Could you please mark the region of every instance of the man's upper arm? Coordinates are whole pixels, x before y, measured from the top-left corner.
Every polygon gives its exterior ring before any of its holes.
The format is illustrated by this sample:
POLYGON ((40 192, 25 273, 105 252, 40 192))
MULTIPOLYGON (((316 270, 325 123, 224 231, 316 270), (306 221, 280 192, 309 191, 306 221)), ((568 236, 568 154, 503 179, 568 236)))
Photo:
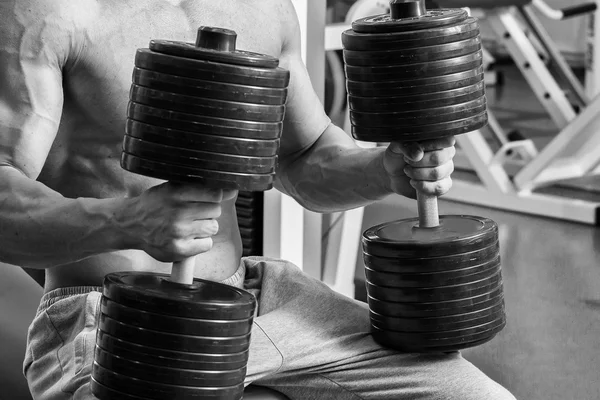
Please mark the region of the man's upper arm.
POLYGON ((56 135, 61 116, 63 103, 62 70, 66 62, 71 38, 66 27, 71 26, 62 15, 59 0, 11 0, 0 2, 0 166, 13 166, 34 180, 39 175, 56 135))
POLYGON ((323 106, 314 90, 301 55, 301 40, 299 22, 292 3, 288 0, 284 2, 283 21, 284 41, 280 58, 280 67, 290 70, 290 79, 286 111, 280 153, 280 160, 284 163, 292 158, 301 151, 306 149, 315 143, 331 122, 326 114, 323 106))

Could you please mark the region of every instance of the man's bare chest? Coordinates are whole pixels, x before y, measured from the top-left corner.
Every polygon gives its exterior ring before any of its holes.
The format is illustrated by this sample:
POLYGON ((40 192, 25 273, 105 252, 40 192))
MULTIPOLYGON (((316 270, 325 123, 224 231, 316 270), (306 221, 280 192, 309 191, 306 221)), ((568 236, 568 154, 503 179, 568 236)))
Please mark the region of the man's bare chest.
POLYGON ((133 6, 128 2, 114 3, 112 8, 97 12, 99 19, 93 27, 88 27, 84 35, 77 36, 82 43, 77 43, 78 53, 75 60, 65 74, 65 99, 73 103, 73 112, 108 130, 120 130, 124 126, 137 49, 148 48, 151 39, 173 40, 194 43, 199 26, 215 26, 234 30, 238 34, 237 48, 278 57, 281 49, 281 30, 279 22, 265 14, 262 10, 243 1, 192 1, 174 6, 170 3, 162 1, 140 2, 133 6))

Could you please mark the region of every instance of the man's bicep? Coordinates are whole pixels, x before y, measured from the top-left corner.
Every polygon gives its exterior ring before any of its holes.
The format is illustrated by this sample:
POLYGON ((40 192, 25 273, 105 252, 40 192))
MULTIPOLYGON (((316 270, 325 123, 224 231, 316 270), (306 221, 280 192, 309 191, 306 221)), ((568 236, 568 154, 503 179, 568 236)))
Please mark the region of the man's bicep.
POLYGON ((0 161, 0 165, 10 165, 20 170, 30 177, 35 179, 41 170, 54 140, 62 113, 63 100, 62 77, 63 54, 62 39, 59 33, 53 31, 44 20, 23 21, 23 16, 18 15, 15 9, 5 10, 6 2, 0 8, 0 12, 8 11, 0 20, 0 89, 0 161))

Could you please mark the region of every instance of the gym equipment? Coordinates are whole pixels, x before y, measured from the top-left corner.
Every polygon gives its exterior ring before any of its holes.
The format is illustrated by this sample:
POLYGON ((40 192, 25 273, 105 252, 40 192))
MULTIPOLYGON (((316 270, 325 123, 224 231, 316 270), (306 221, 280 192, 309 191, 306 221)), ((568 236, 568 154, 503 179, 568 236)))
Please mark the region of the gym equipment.
MULTIPOLYGON (((418 192, 419 217, 386 223, 365 230, 362 241, 372 333, 375 340, 385 346, 408 352, 447 352, 483 344, 490 340, 506 326, 497 224, 488 218, 460 215, 438 215, 437 197, 418 192)), ((423 0, 390 0, 390 13, 353 21, 352 30, 343 32, 344 59, 353 76, 367 77, 360 81, 347 80, 353 138, 366 142, 421 141, 466 133, 487 125, 486 103, 482 67, 478 64, 465 68, 465 56, 472 56, 471 62, 482 58, 477 22, 464 11, 455 9, 427 10, 423 0), (446 71, 441 68, 426 71, 426 78, 417 66, 427 70, 427 62, 439 63, 446 66, 463 65, 461 72, 446 71), (457 91, 468 96, 469 100, 439 106, 439 100, 449 99, 457 91), (444 37, 443 44, 432 44, 432 38, 444 37), (385 106, 379 111, 370 99, 385 106), (421 32, 426 45, 418 47, 421 32), (467 31, 471 37, 467 40, 459 35, 467 31), (420 104, 405 110, 403 104, 420 104), (370 68, 378 68, 375 75, 370 68)))
MULTIPOLYGON (((597 2, 589 2, 555 10, 542 0, 510 0, 498 2, 467 0, 440 0, 440 6, 466 6, 479 8, 478 12, 482 12, 499 41, 512 58, 557 129, 548 144, 536 144, 531 140, 501 141, 498 146, 487 142, 481 133, 477 132, 456 138, 460 148, 454 160, 457 170, 475 171, 481 183, 470 180, 454 179, 453 190, 448 194, 447 199, 596 225, 600 222, 600 196, 585 189, 585 182, 600 174, 600 142, 598 134, 600 101, 594 88, 598 81, 596 57, 598 46, 594 37, 596 29, 588 29, 589 56, 585 87, 593 89, 587 92, 573 72, 539 19, 539 15, 558 21, 570 18, 587 16, 592 26, 598 12, 597 2), (540 46, 548 59, 540 60, 540 46)), ((503 128, 496 123, 489 126, 496 137, 503 128)))
MULTIPOLYGON (((278 60, 269 56, 236 50, 236 32, 220 28, 200 27, 196 44, 157 40, 151 41, 148 49, 139 49, 136 54, 121 164, 125 170, 150 177, 178 182, 196 182, 208 187, 241 190, 236 207, 253 206, 252 192, 267 190, 272 187, 285 108, 289 72, 278 67, 278 60)), ((195 257, 173 263, 171 275, 154 273, 132 272, 111 273, 104 278, 99 323, 91 381, 91 392, 101 400, 127 399, 131 400, 175 398, 206 399, 242 399, 252 326, 256 308, 256 298, 246 291, 214 282, 194 278, 195 257)), ((241 226, 244 251, 256 252, 256 244, 247 242, 255 236, 252 226, 241 226)))

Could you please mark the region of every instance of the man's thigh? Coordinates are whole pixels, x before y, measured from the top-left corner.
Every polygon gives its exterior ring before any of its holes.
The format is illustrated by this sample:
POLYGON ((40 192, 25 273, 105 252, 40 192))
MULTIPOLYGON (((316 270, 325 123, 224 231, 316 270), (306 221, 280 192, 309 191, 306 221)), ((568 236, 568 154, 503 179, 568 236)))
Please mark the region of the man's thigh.
POLYGON ((403 353, 384 348, 375 342, 370 334, 370 320, 366 304, 336 293, 321 282, 302 273, 297 267, 281 261, 257 259, 246 261, 247 289, 254 290, 253 282, 261 281, 258 315, 253 332, 247 380, 280 391, 292 399, 314 399, 333 398, 337 400, 352 399, 416 399, 507 400, 513 398, 506 390, 486 376, 457 352, 446 354, 419 354, 403 353))

